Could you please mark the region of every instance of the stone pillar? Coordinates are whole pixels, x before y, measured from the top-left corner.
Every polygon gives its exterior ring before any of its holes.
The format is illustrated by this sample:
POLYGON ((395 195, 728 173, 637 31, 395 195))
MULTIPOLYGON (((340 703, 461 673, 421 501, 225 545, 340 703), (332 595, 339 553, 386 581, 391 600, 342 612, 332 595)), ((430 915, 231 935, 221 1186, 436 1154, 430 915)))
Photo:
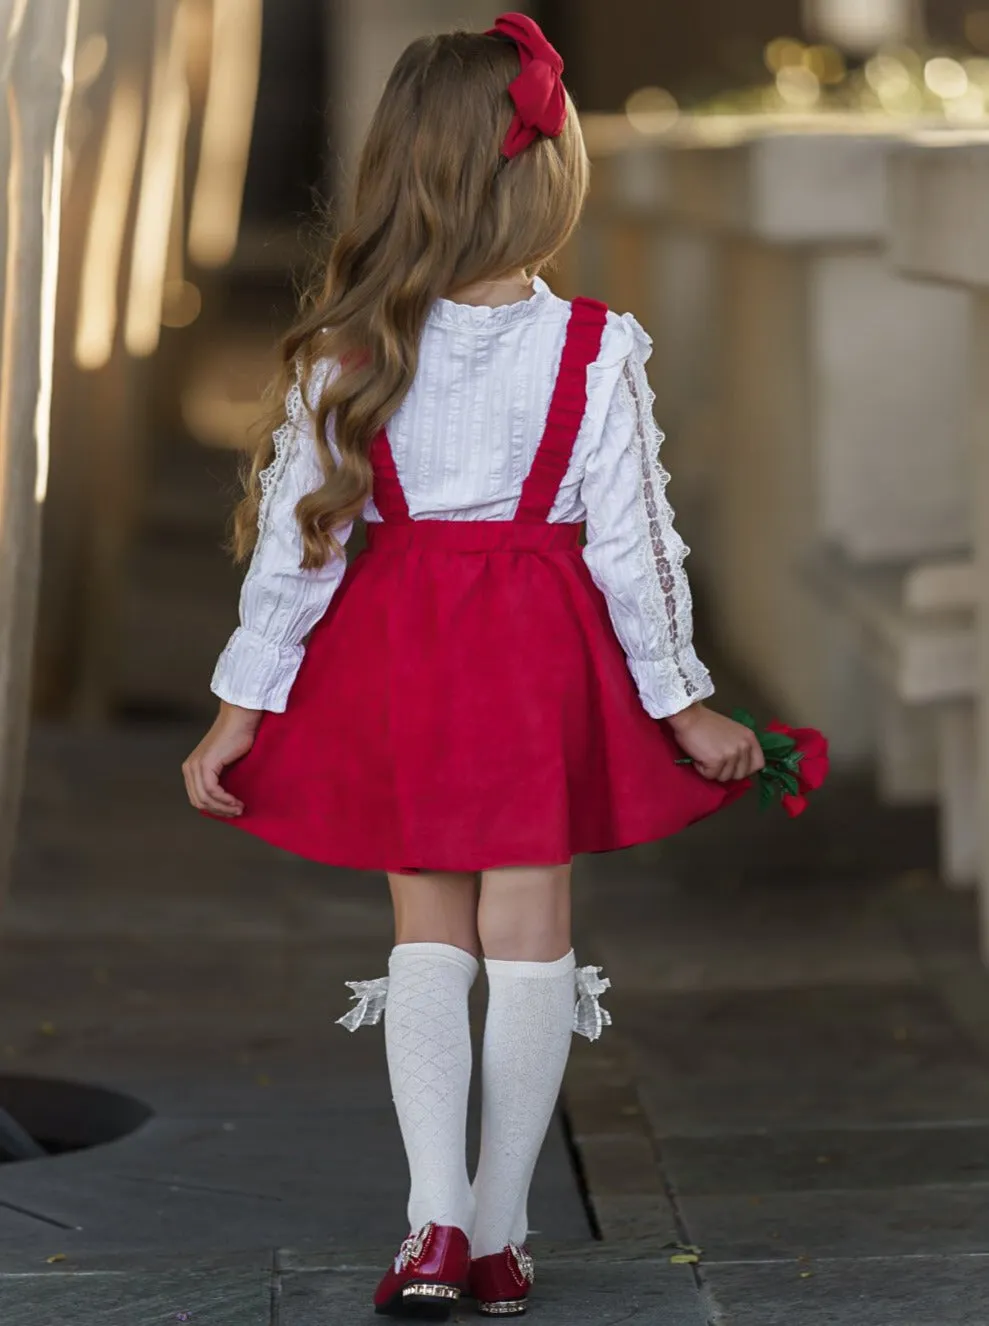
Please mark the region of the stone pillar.
MULTIPOLYGON (((983 270, 978 294, 973 299, 973 332, 971 350, 971 381, 970 418, 973 470, 972 486, 975 511, 976 618, 977 628, 978 690, 976 714, 974 765, 977 773, 978 861, 978 881, 980 892, 980 946, 984 962, 989 965, 989 383, 986 372, 986 356, 989 352, 989 264, 983 270)), ((983 161, 982 184, 989 184, 989 157, 983 161)), ((989 189, 984 196, 989 201, 989 189)))
POLYGON ((0 251, 3 255, 2 282, 3 319, 0 334, 0 890, 4 885, 17 819, 28 726, 32 650, 38 585, 41 511, 46 491, 64 132, 78 14, 78 0, 1 0, 0 5, 0 64, 5 74, 0 125, 0 164, 6 185, 0 204, 0 251))
POLYGON ((957 724, 956 764, 975 770, 976 804, 973 827, 981 901, 981 946, 985 962, 989 962, 989 376, 986 371, 989 349, 989 141, 959 142, 946 135, 929 135, 893 154, 890 165, 891 256, 900 270, 965 291, 971 307, 971 334, 968 349, 967 431, 975 571, 969 581, 977 631, 977 692, 974 723, 957 724))
POLYGON ((670 492, 681 532, 694 550, 689 565, 692 575, 703 579, 712 572, 708 531, 714 457, 717 447, 717 400, 720 335, 723 321, 720 309, 720 245, 715 234, 679 220, 674 203, 674 162, 679 152, 706 142, 713 131, 739 141, 751 135, 758 121, 751 117, 684 117, 676 127, 652 139, 635 132, 623 116, 585 116, 584 130, 592 165, 592 188, 587 210, 573 245, 566 294, 586 293, 603 299, 618 311, 633 311, 653 339, 654 351, 647 368, 656 399, 654 413, 666 436, 662 455, 674 479, 670 492))
POLYGON ((44 521, 42 580, 36 641, 35 706, 44 716, 100 721, 108 716, 120 650, 118 621, 124 584, 130 569, 130 537, 147 449, 147 360, 132 359, 125 348, 123 331, 129 291, 130 267, 156 23, 167 7, 139 6, 119 12, 112 21, 91 2, 81 12, 79 47, 84 54, 95 33, 105 34, 106 50, 101 77, 74 95, 68 128, 74 163, 63 203, 54 374, 51 471, 44 521))
POLYGON ((786 715, 829 730, 837 757, 850 762, 871 754, 876 727, 867 678, 848 626, 811 584, 813 566, 827 548, 863 569, 955 549, 967 537, 968 507, 961 400, 965 390, 965 305, 957 294, 905 280, 885 266, 885 162, 893 140, 875 133, 768 133, 727 147, 686 147, 674 154, 671 199, 684 225, 715 237, 718 242, 720 342, 717 437, 710 457, 712 504, 704 585, 728 653, 786 715))

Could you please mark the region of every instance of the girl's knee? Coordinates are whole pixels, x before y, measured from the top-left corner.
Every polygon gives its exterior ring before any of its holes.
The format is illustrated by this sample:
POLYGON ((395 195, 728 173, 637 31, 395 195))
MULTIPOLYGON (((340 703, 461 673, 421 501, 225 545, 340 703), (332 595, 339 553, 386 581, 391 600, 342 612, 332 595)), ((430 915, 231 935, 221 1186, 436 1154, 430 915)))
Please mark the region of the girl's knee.
POLYGON ((484 872, 477 921, 480 941, 485 956, 496 959, 526 961, 554 961, 570 952, 570 866, 516 868, 484 872))
POLYGON ((477 877, 469 874, 423 873, 412 875, 389 875, 395 918, 395 943, 434 942, 448 944, 477 956, 480 952, 477 923, 477 877))

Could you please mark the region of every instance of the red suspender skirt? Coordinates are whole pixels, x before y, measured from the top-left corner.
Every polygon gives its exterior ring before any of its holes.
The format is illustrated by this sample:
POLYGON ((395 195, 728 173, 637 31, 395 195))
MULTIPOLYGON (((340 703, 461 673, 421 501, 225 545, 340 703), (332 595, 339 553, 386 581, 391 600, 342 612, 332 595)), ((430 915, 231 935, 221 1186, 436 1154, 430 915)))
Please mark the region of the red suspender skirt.
POLYGON ((373 444, 374 501, 383 523, 369 525, 368 549, 357 557, 311 638, 285 713, 264 715, 252 752, 226 772, 223 782, 247 807, 241 817, 225 821, 305 857, 340 866, 367 869, 473 871, 501 866, 563 863, 577 853, 611 850, 669 835, 735 799, 744 787, 710 782, 677 761, 680 753, 666 727, 644 712, 605 606, 580 554, 579 526, 548 522, 585 411, 587 368, 598 355, 606 316, 603 304, 575 300, 547 422, 514 519, 505 521, 412 520, 386 434, 373 444))

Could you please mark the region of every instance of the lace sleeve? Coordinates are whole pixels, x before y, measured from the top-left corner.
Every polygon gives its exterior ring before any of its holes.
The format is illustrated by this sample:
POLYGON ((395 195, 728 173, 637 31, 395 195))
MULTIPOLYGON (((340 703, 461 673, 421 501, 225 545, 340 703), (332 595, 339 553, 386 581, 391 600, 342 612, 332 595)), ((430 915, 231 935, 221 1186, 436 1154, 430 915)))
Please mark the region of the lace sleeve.
POLYGON ((272 434, 274 453, 272 461, 258 476, 261 489, 261 495, 258 512, 258 542, 264 535, 272 494, 277 487, 289 463, 293 450, 297 449, 299 436, 307 421, 307 413, 304 404, 297 365, 296 379, 287 394, 285 403, 286 419, 272 434))
MULTIPOLYGON (((221 655, 213 676, 212 691, 222 699, 245 708, 283 712, 304 654, 304 639, 326 611, 347 567, 343 558, 331 558, 320 569, 301 570, 302 536, 295 513, 299 500, 322 483, 322 468, 314 437, 312 420, 297 382, 287 395, 285 423, 274 433, 275 454, 271 464, 261 473, 262 497, 259 509, 259 536, 240 594, 240 624, 221 655)), ((341 544, 347 541, 352 528, 349 524, 336 532, 341 544)))
POLYGON ((634 349, 624 362, 604 426, 600 447, 589 459, 582 488, 587 514, 588 540, 584 555, 593 578, 605 596, 614 628, 623 646, 644 707, 656 718, 666 717, 713 693, 710 676, 694 651, 691 594, 683 565, 688 549, 674 527, 674 515, 665 493, 669 477, 660 461, 661 433, 652 415, 653 397, 640 351, 634 349))

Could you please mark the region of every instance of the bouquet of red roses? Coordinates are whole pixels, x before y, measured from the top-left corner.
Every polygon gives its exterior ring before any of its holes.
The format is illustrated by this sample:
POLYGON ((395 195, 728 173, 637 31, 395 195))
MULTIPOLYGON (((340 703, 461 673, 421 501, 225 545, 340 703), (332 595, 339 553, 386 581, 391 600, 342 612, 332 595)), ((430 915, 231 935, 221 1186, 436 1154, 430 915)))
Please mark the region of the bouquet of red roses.
MULTIPOLYGON (((809 793, 820 788, 828 775, 830 765, 827 739, 819 730, 811 728, 791 728, 774 720, 763 730, 759 729, 753 716, 745 710, 735 709, 731 717, 755 733, 765 757, 765 767, 756 775, 760 806, 763 810, 779 800, 789 817, 799 816, 807 807, 809 793)), ((678 762, 688 764, 694 762, 687 758, 678 762)))
POLYGON ((769 723, 764 731, 759 730, 752 715, 743 710, 736 710, 731 717, 756 733, 766 761, 764 768, 757 775, 760 805, 764 809, 778 799, 789 816, 796 817, 807 808, 809 793, 820 788, 828 775, 830 765, 827 739, 819 730, 811 728, 791 728, 775 720, 769 723))

